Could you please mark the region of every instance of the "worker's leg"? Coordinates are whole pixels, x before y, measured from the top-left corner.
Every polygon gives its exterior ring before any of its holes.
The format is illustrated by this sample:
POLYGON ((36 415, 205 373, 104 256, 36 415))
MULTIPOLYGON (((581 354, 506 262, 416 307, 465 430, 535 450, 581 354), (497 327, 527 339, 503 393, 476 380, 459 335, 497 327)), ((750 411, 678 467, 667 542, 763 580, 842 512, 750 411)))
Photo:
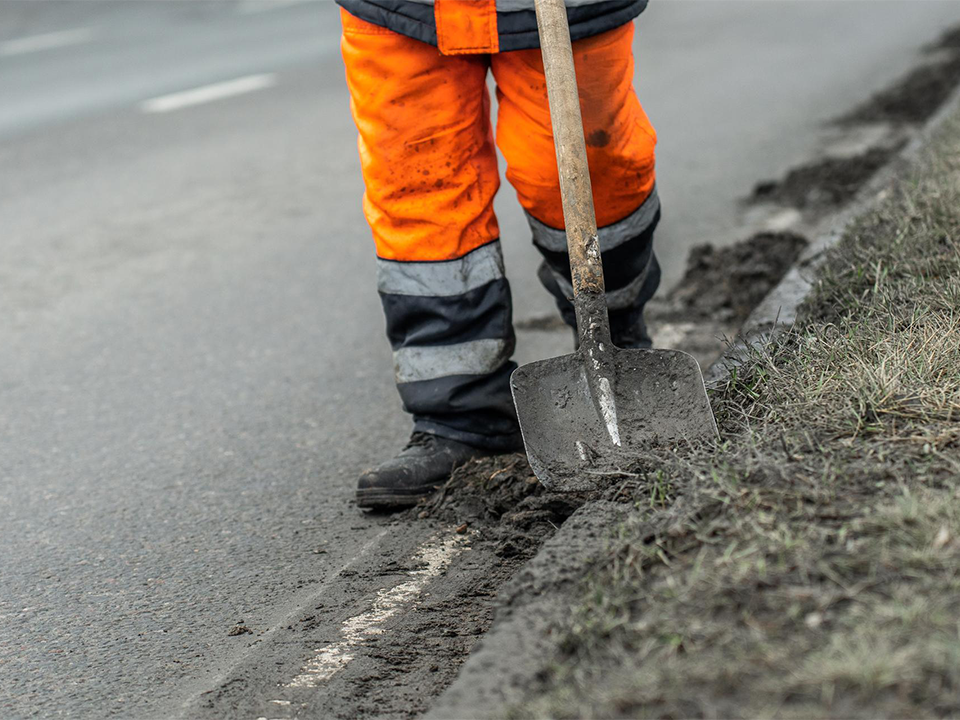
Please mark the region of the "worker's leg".
MULTIPOLYGON (((632 49, 633 22, 597 36, 574 42, 573 47, 598 225, 613 337, 616 344, 631 347, 650 345, 642 320, 642 309, 659 285, 660 273, 653 251, 653 233, 660 216, 654 173, 655 133, 638 100, 632 84, 634 64, 632 49)), ((507 175, 528 215, 536 246, 545 258, 539 277, 556 299, 566 322, 575 325, 571 284, 556 163, 542 62, 539 50, 502 53, 491 58, 499 100, 497 142, 508 162, 507 175)))
POLYGON ((343 14, 342 48, 352 109, 359 131, 359 148, 366 189, 363 206, 376 244, 379 289, 387 321, 387 333, 393 349, 397 384, 405 409, 414 416, 415 430, 492 450, 514 449, 519 437, 508 380, 515 365, 509 360, 514 347, 510 292, 504 273, 493 202, 500 181, 490 122, 490 101, 484 84, 490 56, 441 56, 436 48, 343 14))

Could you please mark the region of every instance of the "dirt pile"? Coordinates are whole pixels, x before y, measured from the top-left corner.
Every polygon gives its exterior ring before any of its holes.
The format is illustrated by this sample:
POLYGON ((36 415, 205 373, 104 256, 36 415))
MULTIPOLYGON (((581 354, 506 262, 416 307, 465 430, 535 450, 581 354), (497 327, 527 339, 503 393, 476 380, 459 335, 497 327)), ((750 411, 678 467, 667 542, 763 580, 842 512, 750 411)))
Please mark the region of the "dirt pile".
POLYGON ((848 201, 903 147, 902 142, 890 147, 878 147, 872 148, 857 156, 846 158, 827 158, 794 168, 780 181, 765 181, 756 185, 750 200, 755 203, 772 202, 801 209, 836 207, 848 201))
POLYGON ((477 459, 458 469, 436 494, 407 513, 419 519, 432 518, 478 532, 482 540, 494 543, 496 554, 502 558, 521 561, 531 557, 545 540, 581 505, 591 496, 585 493, 554 493, 545 489, 532 472, 524 453, 477 459))
POLYGON ((788 271, 808 243, 804 237, 791 232, 769 232, 759 234, 728 247, 718 248, 708 244, 697 246, 691 250, 686 271, 683 278, 669 295, 668 300, 676 304, 689 316, 729 323, 742 323, 753 310, 788 271))

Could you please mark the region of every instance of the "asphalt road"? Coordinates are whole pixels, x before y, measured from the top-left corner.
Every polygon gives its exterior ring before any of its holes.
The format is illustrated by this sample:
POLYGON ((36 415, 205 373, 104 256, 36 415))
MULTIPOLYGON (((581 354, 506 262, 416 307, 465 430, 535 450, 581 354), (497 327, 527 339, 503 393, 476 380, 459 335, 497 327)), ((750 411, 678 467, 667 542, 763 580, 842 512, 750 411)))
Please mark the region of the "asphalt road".
MULTIPOLYGON (((350 503, 356 472, 393 452, 409 430, 396 398, 374 280, 372 245, 358 205, 362 188, 338 49, 338 18, 332 2, 2 2, 0 6, 0 638, 0 713, 4 716, 169 717, 224 680, 239 657, 256 656, 258 645, 226 635, 240 619, 254 629, 272 629, 322 592, 324 578, 381 546, 416 548, 433 529, 390 526, 389 519, 363 516, 350 503), (240 78, 244 93, 216 99, 217 90, 146 106, 152 98, 240 78)), ((701 242, 729 243, 747 232, 739 201, 758 179, 773 176, 818 150, 823 124, 916 63, 918 49, 960 18, 960 2, 757 2, 654 2, 641 21, 637 44, 639 93, 660 134, 659 183, 666 214, 658 242, 669 282, 678 278, 688 247, 701 242)), ((506 184, 498 202, 518 320, 542 317, 553 308, 532 276, 537 261, 516 203, 506 184)), ((520 359, 567 350, 567 333, 520 333, 520 359)), ((301 657, 275 650, 272 662, 293 679, 301 657)), ((357 606, 376 583, 353 589, 357 606)))

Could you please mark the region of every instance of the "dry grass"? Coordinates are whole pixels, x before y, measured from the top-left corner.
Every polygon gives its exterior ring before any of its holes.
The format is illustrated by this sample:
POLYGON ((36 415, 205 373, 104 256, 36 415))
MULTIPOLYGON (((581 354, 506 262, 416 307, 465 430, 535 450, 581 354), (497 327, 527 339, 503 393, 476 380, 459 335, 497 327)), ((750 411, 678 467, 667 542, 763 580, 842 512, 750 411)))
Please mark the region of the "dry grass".
POLYGON ((678 452, 644 460, 631 485, 637 512, 612 537, 608 561, 594 572, 566 628, 563 654, 534 698, 511 712, 516 717, 944 717, 960 713, 960 120, 948 125, 913 177, 906 179, 878 211, 863 219, 832 253, 800 323, 792 332, 755 354, 713 399, 725 441, 715 449, 678 452))

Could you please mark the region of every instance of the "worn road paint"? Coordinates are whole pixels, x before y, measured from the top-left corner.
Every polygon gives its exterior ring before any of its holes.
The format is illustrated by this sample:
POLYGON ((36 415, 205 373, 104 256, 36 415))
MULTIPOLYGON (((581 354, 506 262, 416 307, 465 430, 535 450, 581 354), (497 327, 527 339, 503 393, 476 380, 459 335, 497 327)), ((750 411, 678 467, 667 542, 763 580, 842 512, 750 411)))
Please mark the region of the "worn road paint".
POLYGON ((228 81, 203 86, 153 98, 142 102, 139 109, 146 113, 163 113, 243 94, 270 87, 276 83, 276 75, 272 73, 266 73, 247 76, 228 81))
POLYGON ((353 660, 355 650, 366 638, 383 632, 383 623, 418 598, 427 584, 446 570, 453 559, 466 547, 467 538, 447 532, 440 536, 436 536, 411 559, 412 564, 424 566, 406 573, 410 579, 391 588, 379 591, 370 609, 343 622, 341 626, 340 640, 327 647, 317 649, 314 658, 304 666, 301 673, 283 686, 293 688, 314 688, 327 681, 353 660))
MULTIPOLYGON (((318 588, 300 600, 297 606, 292 612, 286 613, 272 622, 270 627, 261 637, 261 641, 267 641, 279 631, 292 623, 297 617, 301 617, 305 608, 315 606, 330 586, 347 571, 359 563, 378 547, 385 536, 390 532, 390 528, 384 528, 366 542, 349 560, 327 576, 318 588)), ((187 717, 195 706, 198 698, 210 690, 222 687, 236 676, 237 667, 251 654, 256 653, 255 644, 247 647, 246 651, 229 668, 210 683, 204 683, 199 691, 191 695, 189 700, 182 706, 187 717)), ((257 720, 268 720, 264 718, 257 720)))
POLYGON ((94 31, 90 28, 77 28, 75 29, 52 32, 19 38, 0 43, 0 56, 11 56, 80 44, 90 41, 94 36, 94 31))

